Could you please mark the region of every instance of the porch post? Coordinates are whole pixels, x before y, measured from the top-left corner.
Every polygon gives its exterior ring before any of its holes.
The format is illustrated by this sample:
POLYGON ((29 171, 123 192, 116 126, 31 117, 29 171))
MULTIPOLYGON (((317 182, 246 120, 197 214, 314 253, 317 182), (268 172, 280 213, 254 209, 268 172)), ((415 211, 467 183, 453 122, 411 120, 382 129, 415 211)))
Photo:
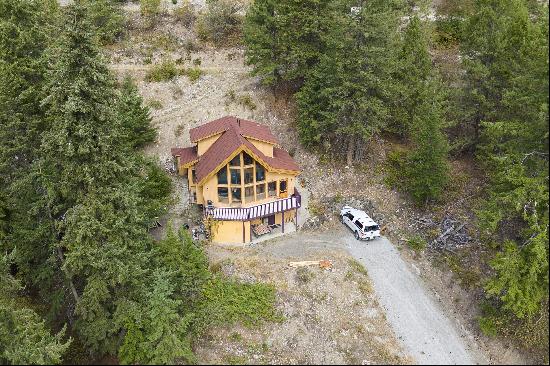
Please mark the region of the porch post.
POLYGON ((282 233, 284 233, 284 211, 282 211, 282 233))

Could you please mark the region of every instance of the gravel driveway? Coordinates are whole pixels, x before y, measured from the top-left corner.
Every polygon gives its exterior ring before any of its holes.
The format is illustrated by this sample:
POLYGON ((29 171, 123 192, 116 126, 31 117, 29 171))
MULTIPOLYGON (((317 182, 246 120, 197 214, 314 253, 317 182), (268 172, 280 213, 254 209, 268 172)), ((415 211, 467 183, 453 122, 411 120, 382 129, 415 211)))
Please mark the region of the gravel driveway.
POLYGON ((424 288, 421 278, 411 270, 408 264, 402 260, 396 248, 384 236, 371 242, 360 242, 355 239, 350 231, 341 236, 349 253, 366 267, 382 306, 386 311, 387 318, 397 336, 406 350, 414 359, 417 364, 465 364, 486 363, 482 356, 471 350, 466 341, 469 335, 459 332, 424 288))
POLYGON ((384 236, 368 243, 355 240, 350 230, 342 226, 323 232, 309 232, 299 231, 256 246, 274 257, 286 258, 290 260, 311 260, 320 258, 318 253, 326 253, 331 250, 346 251, 366 268, 380 303, 386 314, 387 320, 408 356, 412 357, 415 364, 487 364, 488 362, 471 335, 459 324, 453 322, 440 306, 413 267, 402 259, 397 249, 384 236))

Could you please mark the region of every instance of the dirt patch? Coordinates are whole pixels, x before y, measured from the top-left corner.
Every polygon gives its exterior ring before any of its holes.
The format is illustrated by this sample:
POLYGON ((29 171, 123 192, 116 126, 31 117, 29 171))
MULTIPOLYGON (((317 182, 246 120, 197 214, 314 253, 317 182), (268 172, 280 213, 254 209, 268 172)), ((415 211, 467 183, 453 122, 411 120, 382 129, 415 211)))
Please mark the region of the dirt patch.
MULTIPOLYGON (((238 326, 212 329, 197 342, 195 351, 201 362, 208 363, 329 364, 395 364, 410 363, 403 353, 386 321, 384 313, 380 307, 367 274, 354 264, 348 255, 335 249, 310 251, 305 257, 299 254, 283 258, 277 254, 279 245, 287 249, 290 240, 279 239, 254 247, 229 249, 213 244, 208 249, 211 263, 221 271, 242 281, 260 281, 274 284, 277 289, 277 308, 285 319, 280 323, 264 324, 259 327, 249 328, 238 326), (323 270, 316 266, 297 268, 291 268, 287 265, 291 259, 309 259, 324 258, 332 260, 333 270, 323 270)), ((294 245, 300 245, 302 238, 297 234, 290 237, 294 245)))

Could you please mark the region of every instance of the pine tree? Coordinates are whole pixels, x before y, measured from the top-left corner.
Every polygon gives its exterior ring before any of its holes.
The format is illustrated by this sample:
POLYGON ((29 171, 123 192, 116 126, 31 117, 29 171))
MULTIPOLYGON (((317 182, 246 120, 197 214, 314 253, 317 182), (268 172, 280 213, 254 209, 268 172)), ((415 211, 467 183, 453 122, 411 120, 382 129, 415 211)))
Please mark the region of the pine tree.
POLYGON ((548 136, 548 6, 544 4, 514 0, 480 0, 475 2, 473 15, 467 20, 468 38, 464 45, 465 63, 467 73, 465 93, 471 96, 467 109, 473 111, 469 120, 476 132, 475 139, 478 155, 488 173, 489 183, 485 205, 478 215, 486 238, 489 242, 499 238, 501 250, 491 263, 496 275, 486 285, 487 295, 500 299, 504 308, 520 318, 533 316, 548 298, 548 151, 549 147, 548 136))
POLYGON ((103 44, 112 44, 122 32, 124 21, 124 17, 118 4, 114 4, 112 0, 85 0, 90 15, 91 21, 95 28, 100 41, 103 44))
POLYGON ((415 111, 411 128, 412 132, 413 151, 407 156, 406 169, 406 181, 404 185, 417 203, 424 204, 431 200, 439 199, 448 181, 448 164, 447 160, 448 146, 446 136, 442 131, 441 98, 437 95, 436 82, 432 80, 426 80, 426 90, 418 96, 419 104, 415 106, 415 111))
POLYGON ((132 148, 140 148, 155 140, 157 133, 155 129, 151 126, 151 120, 149 108, 143 104, 143 100, 134 82, 130 76, 126 76, 120 87, 120 94, 117 105, 117 110, 120 121, 125 131, 125 139, 132 148))
POLYGON ((329 30, 329 20, 332 15, 331 1, 325 0, 309 0, 305 1, 291 0, 276 1, 272 0, 255 0, 247 13, 244 29, 244 42, 246 46, 246 57, 247 63, 253 65, 253 74, 260 76, 265 84, 272 85, 283 80, 300 83, 304 78, 309 68, 313 67, 318 61, 326 46, 324 36, 329 30))
MULTIPOLYGON (((123 139, 125 130, 112 103, 116 96, 115 82, 101 57, 85 6, 78 2, 67 9, 65 29, 52 53, 52 66, 48 76, 47 96, 45 100, 50 127, 43 135, 40 160, 36 162, 35 171, 40 171, 39 180, 45 194, 42 203, 55 223, 56 240, 52 242, 63 277, 69 290, 62 299, 65 304, 75 304, 75 331, 90 351, 98 355, 117 353, 121 334, 126 334, 130 325, 116 320, 123 317, 127 304, 135 304, 142 317, 153 319, 155 327, 141 328, 139 318, 133 318, 145 339, 158 339, 154 345, 164 344, 163 354, 175 357, 180 354, 179 344, 167 340, 172 335, 148 333, 169 327, 170 317, 159 318, 154 314, 163 311, 157 307, 172 303, 169 292, 158 293, 156 302, 146 303, 155 271, 163 269, 161 262, 156 270, 151 268, 152 240, 147 233, 149 218, 143 208, 149 205, 143 194, 143 186, 139 166, 140 160, 123 139)), ((156 352, 154 348, 147 348, 145 354, 149 357, 156 352)), ((145 358, 134 362, 147 362, 145 358)))
POLYGON ((54 293, 54 277, 51 268, 51 263, 56 263, 49 244, 52 238, 53 221, 49 220, 41 205, 32 205, 42 193, 31 173, 31 167, 40 155, 41 134, 48 128, 44 109, 41 105, 47 60, 45 55, 55 29, 58 8, 57 1, 9 0, 0 0, 0 195, 5 216, 4 221, 5 240, 0 241, 0 248, 4 251, 10 251, 17 245, 17 254, 14 260, 19 271, 18 275, 25 280, 25 285, 32 286, 47 293, 54 293))
POLYGON ((331 50, 323 54, 320 63, 309 73, 303 88, 296 95, 299 109, 298 127, 301 139, 308 147, 317 144, 324 138, 324 148, 346 154, 348 164, 360 159, 366 142, 386 125, 390 116, 389 107, 394 85, 391 73, 397 62, 397 55, 395 49, 401 2, 369 1, 359 2, 360 7, 358 12, 350 12, 352 2, 344 1, 339 4, 339 15, 332 26, 327 48, 331 50))
POLYGON ((417 113, 417 109, 423 101, 421 98, 425 92, 426 87, 430 84, 425 82, 433 76, 434 72, 432 66, 432 61, 428 51, 428 36, 426 26, 415 14, 405 29, 398 58, 400 62, 397 69, 395 77, 399 87, 394 89, 398 94, 394 97, 395 105, 393 112, 392 122, 388 129, 404 137, 409 137, 410 135, 414 117, 417 113))
POLYGON ((65 328, 56 334, 52 335, 39 315, 31 309, 23 305, 24 303, 18 299, 18 293, 21 289, 21 284, 9 274, 9 265, 14 256, 13 252, 9 255, 0 256, 0 325, 0 363, 5 364, 57 364, 61 363, 62 356, 70 344, 70 341, 63 341, 65 328))

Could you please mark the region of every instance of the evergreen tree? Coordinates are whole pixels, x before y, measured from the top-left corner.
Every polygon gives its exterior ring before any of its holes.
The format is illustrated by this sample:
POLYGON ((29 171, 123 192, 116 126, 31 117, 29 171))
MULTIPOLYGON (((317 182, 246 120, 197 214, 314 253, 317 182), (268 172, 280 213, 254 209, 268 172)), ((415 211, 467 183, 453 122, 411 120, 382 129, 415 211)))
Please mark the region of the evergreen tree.
POLYGON ((86 2, 92 23, 96 29, 96 32, 102 44, 112 44, 122 32, 124 21, 124 17, 119 5, 114 3, 112 0, 85 0, 86 2))
POLYGON ((149 108, 143 104, 143 100, 135 84, 130 76, 126 76, 121 84, 117 107, 119 119, 125 131, 125 138, 128 142, 131 148, 140 148, 155 140, 157 133, 155 129, 151 126, 151 120, 149 108))
POLYGON ((70 341, 63 342, 65 328, 55 335, 51 334, 38 314, 18 300, 18 293, 21 289, 21 284, 9 274, 9 265, 13 256, 13 252, 10 256, 4 255, 0 258, 0 325, 0 363, 5 364, 60 364, 62 356, 69 346, 70 341))
POLYGON ((401 49, 398 56, 399 62, 395 77, 399 87, 395 89, 397 95, 394 97, 395 105, 393 112, 392 122, 388 129, 404 137, 410 137, 414 117, 417 115, 417 110, 423 102, 422 97, 425 96, 425 89, 430 86, 426 81, 433 76, 432 61, 428 51, 428 36, 426 26, 415 14, 411 19, 404 32, 401 49))
POLYGON ((504 308, 521 318, 535 314, 548 297, 548 120, 548 6, 544 4, 514 0, 477 0, 472 16, 468 20, 468 36, 464 48, 467 76, 466 93, 470 95, 468 109, 472 111, 470 121, 476 131, 478 155, 486 168, 489 176, 488 197, 484 208, 478 213, 486 238, 500 238, 502 250, 491 264, 495 271, 495 275, 486 287, 488 294, 501 300, 504 308))
POLYGON ((391 100, 394 84, 391 73, 398 61, 395 46, 401 5, 400 1, 368 1, 352 2, 344 1, 339 4, 339 14, 331 28, 327 52, 322 55, 320 63, 309 73, 303 88, 296 94, 299 109, 298 128, 302 142, 307 146, 314 146, 324 140, 325 149, 331 149, 347 155, 348 164, 360 159, 366 142, 386 125, 390 114, 388 106, 391 100), (352 4, 360 5, 357 11, 350 11, 352 4))
POLYGON ((406 190, 410 192, 415 201, 420 204, 424 204, 430 200, 438 199, 448 181, 448 165, 447 158, 448 148, 446 136, 442 131, 442 121, 440 99, 434 80, 425 80, 427 90, 418 96, 419 104, 415 108, 412 125, 412 133, 413 151, 407 156, 406 190))
MULTIPOLYGON (((155 271, 151 268, 152 240, 147 234, 148 217, 143 208, 150 204, 144 199, 139 166, 141 160, 128 147, 124 139, 125 130, 112 103, 116 96, 115 82, 102 59, 84 6, 78 2, 67 9, 65 29, 52 53, 52 66, 48 76, 47 96, 44 101, 48 109, 47 115, 50 127, 43 135, 40 158, 34 167, 45 195, 40 203, 46 207, 49 215, 55 222, 55 240, 51 243, 68 289, 62 300, 65 304, 75 304, 75 330, 88 349, 97 355, 117 353, 121 337, 128 334, 129 323, 117 320, 123 317, 127 304, 136 304, 141 316, 152 319, 156 327, 141 328, 139 318, 132 318, 143 333, 145 339, 157 339, 151 347, 163 344, 163 355, 174 357, 181 354, 180 345, 169 340, 172 335, 163 333, 149 334, 172 326, 170 317, 160 318, 154 314, 165 310, 156 307, 171 303, 169 291, 156 293, 154 303, 146 303, 155 271)), ((156 352, 156 348, 147 348, 145 354, 149 357, 156 352)), ((161 262, 157 270, 163 271, 161 262)), ((146 362, 147 358, 135 361, 146 362)))
POLYGON ((14 261, 26 285, 33 285, 47 293, 54 293, 54 276, 50 265, 56 262, 48 245, 51 241, 53 223, 40 205, 32 205, 40 197, 41 192, 31 173, 31 167, 40 155, 41 134, 48 128, 43 109, 40 104, 43 94, 42 89, 45 83, 46 58, 44 52, 51 42, 50 35, 55 33, 55 24, 58 13, 57 1, 9 0, 0 0, 0 193, 4 214, 4 231, 6 238, 0 242, 0 248, 4 251, 11 251, 15 245, 18 249, 14 261))
POLYGON ((319 60, 320 56, 325 50, 326 46, 324 34, 329 31, 329 20, 332 15, 331 1, 327 0, 283 0, 279 1, 269 0, 255 0, 248 11, 245 21, 244 32, 244 42, 246 46, 246 57, 247 63, 253 65, 253 74, 261 77, 264 83, 271 85, 283 80, 295 82, 302 82, 309 68, 313 67, 319 60))

